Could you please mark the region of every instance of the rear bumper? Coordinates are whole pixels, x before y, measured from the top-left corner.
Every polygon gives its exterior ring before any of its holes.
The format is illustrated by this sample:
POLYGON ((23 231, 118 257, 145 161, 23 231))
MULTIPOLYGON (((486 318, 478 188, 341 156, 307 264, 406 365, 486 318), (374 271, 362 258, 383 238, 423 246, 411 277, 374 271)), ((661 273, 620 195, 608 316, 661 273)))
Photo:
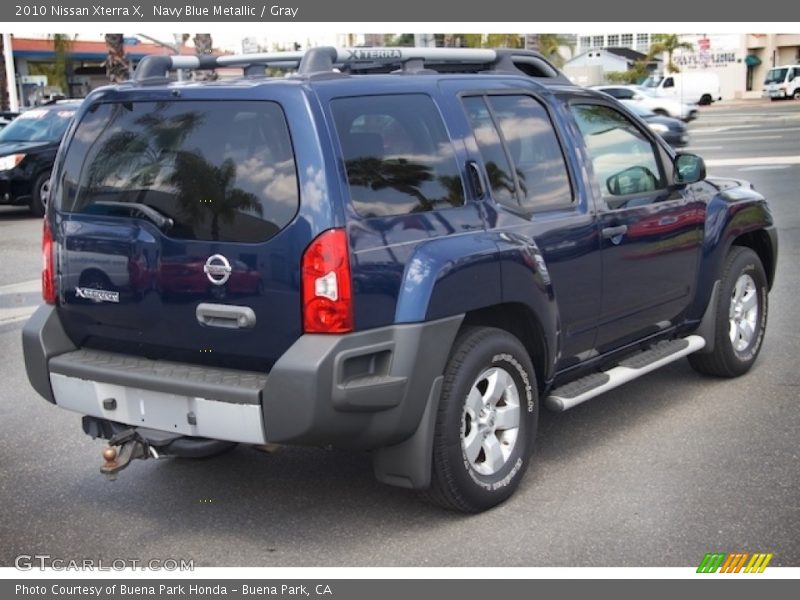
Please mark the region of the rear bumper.
POLYGON ((44 305, 33 315, 23 330, 23 345, 27 374, 35 390, 49 401, 78 413, 116 422, 187 435, 249 443, 279 443, 377 448, 395 444, 409 437, 417 429, 437 378, 441 375, 452 343, 463 317, 457 316, 426 323, 397 325, 343 335, 304 335, 296 341, 267 374, 205 367, 79 348, 75 347, 63 331, 56 308, 44 305))
POLYGON ((32 193, 32 183, 30 175, 23 173, 19 168, 15 167, 14 169, 0 172, 0 204, 17 204, 29 199, 32 193))

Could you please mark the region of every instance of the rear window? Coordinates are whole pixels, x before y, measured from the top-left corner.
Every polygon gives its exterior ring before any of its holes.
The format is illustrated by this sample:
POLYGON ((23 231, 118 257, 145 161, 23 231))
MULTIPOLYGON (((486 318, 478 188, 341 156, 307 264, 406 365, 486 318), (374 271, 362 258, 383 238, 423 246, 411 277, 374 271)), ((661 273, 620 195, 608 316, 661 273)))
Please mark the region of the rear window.
POLYGON ((241 242, 259 242, 270 238, 289 223, 297 212, 299 199, 296 165, 285 117, 278 103, 262 101, 178 101, 174 102, 125 102, 94 105, 82 119, 69 146, 56 200, 64 212, 140 218, 156 223, 170 238, 241 242))
POLYGON ((437 108, 430 97, 422 94, 405 94, 344 98, 332 100, 331 107, 344 158, 353 206, 360 215, 368 217, 406 214, 433 210, 450 206, 461 206, 464 202, 463 188, 452 145, 437 108))

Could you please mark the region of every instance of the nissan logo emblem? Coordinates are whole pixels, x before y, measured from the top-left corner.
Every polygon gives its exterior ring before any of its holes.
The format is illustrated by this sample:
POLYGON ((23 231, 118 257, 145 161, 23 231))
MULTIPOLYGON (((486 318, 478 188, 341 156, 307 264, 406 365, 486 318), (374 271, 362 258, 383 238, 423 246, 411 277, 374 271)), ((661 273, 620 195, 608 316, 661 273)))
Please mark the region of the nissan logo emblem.
POLYGON ((207 277, 212 284, 220 286, 225 284, 228 280, 232 271, 230 263, 227 258, 219 254, 215 254, 208 258, 204 266, 204 271, 207 277))

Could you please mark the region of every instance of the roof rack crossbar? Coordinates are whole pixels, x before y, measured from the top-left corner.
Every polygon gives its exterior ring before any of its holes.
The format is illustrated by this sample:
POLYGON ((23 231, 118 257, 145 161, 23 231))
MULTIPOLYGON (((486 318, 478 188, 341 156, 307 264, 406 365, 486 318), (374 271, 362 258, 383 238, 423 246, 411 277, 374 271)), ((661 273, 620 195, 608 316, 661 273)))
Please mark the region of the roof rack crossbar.
POLYGON ((135 72, 134 81, 141 82, 149 79, 166 77, 170 70, 181 69, 211 69, 219 67, 241 67, 249 73, 257 73, 256 65, 279 69, 296 69, 301 77, 341 71, 362 70, 396 65, 405 73, 425 72, 427 65, 431 63, 454 65, 485 64, 490 71, 515 72, 550 78, 564 78, 560 71, 542 55, 537 52, 527 50, 509 49, 438 48, 392 47, 337 48, 325 46, 302 51, 213 56, 208 55, 192 56, 183 55, 179 56, 156 55, 143 58, 135 72), (527 65, 529 69, 520 69, 519 65, 527 65))

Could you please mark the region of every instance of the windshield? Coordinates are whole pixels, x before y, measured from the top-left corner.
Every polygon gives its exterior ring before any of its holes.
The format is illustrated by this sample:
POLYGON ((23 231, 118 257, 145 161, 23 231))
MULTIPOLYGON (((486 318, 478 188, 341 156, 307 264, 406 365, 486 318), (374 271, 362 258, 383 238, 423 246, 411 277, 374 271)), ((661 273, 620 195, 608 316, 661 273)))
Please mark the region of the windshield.
POLYGON ((659 84, 663 78, 659 76, 650 76, 643 82, 642 82, 641 86, 647 88, 656 88, 659 84))
POLYGON ((32 109, 23 113, 15 119, 7 126, 0 131, 0 142, 51 142, 60 141, 76 111, 71 108, 57 109, 32 109))
POLYGON ((768 73, 764 83, 766 84, 777 83, 782 83, 785 79, 789 68, 780 68, 778 69, 771 69, 768 73))

